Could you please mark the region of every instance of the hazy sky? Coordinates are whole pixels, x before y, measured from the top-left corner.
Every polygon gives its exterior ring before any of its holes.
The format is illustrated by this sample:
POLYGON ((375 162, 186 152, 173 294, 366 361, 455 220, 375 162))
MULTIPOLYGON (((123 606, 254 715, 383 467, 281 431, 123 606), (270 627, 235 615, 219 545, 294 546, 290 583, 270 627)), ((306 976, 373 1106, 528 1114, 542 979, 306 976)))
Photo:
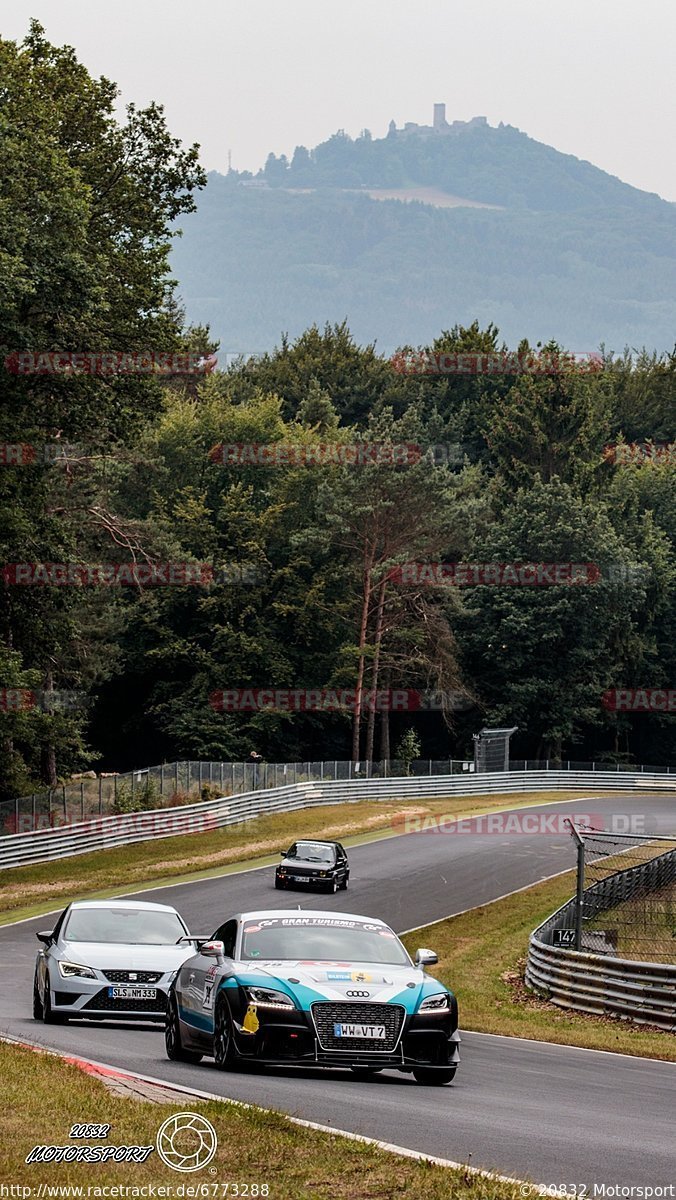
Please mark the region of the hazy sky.
POLYGON ((257 169, 270 151, 291 154, 296 144, 314 145, 341 127, 355 137, 364 126, 383 137, 390 119, 430 123, 433 102, 446 101, 448 120, 485 114, 490 124, 508 123, 563 151, 590 161, 631 184, 676 202, 676 6, 668 0, 423 0, 109 0, 0 0, 0 34, 21 39, 33 15, 45 26, 50 41, 72 44, 93 75, 104 74, 120 84, 123 100, 164 102, 171 131, 184 142, 200 142, 204 167, 226 171, 230 149, 234 168, 257 169))

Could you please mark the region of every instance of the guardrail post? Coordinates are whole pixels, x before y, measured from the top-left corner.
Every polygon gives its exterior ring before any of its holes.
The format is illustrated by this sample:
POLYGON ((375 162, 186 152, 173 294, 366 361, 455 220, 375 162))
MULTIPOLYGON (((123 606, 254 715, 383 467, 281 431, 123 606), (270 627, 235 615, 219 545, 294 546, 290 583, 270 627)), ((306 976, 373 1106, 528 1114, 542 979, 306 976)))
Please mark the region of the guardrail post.
POLYGON ((160 766, 160 795, 162 796, 164 792, 164 762, 160 766))
POLYGON ((36 829, 36 798, 35 794, 32 794, 32 829, 36 829))
POLYGON ((81 820, 84 820, 84 781, 80 781, 80 789, 81 797, 80 795, 81 803, 81 820))
POLYGON ((19 800, 17 797, 15 800, 15 832, 19 834, 19 800))
POLYGON ((579 839, 577 847, 577 880, 576 897, 575 920, 575 947, 576 951, 580 951, 582 946, 582 925, 584 898, 585 853, 584 840, 579 839))
POLYGON ((99 773, 98 787, 99 797, 98 811, 100 816, 102 813, 102 778, 99 773))
POLYGON ((174 776, 175 774, 174 789, 174 794, 177 795, 179 788, 178 789, 179 779, 179 765, 178 760, 175 764, 175 769, 174 776))

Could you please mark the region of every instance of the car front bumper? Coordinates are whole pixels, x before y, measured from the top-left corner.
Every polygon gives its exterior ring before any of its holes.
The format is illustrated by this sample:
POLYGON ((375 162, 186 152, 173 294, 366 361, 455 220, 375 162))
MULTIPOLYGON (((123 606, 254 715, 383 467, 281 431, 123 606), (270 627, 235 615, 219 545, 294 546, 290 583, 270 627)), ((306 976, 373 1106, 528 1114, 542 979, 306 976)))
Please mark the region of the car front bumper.
POLYGON ((381 1051, 366 1045, 362 1051, 354 1048, 343 1051, 323 1048, 318 1039, 310 1013, 295 1010, 287 1015, 277 1012, 263 1017, 256 1034, 248 1034, 235 1022, 235 1045, 240 1057, 271 1065, 290 1064, 330 1067, 363 1067, 411 1070, 416 1067, 445 1068, 459 1064, 460 1035, 457 1026, 452 1028, 455 1014, 451 1012, 414 1014, 406 1017, 401 1035, 395 1048, 390 1051, 381 1051))
POLYGON ((71 1018, 91 1019, 164 1021, 166 1012, 167 996, 172 973, 163 973, 157 981, 146 986, 140 985, 135 991, 146 994, 132 998, 119 998, 112 995, 113 990, 122 986, 134 987, 133 984, 116 984, 105 978, 104 972, 97 972, 98 978, 73 977, 63 978, 57 970, 52 973, 51 988, 52 1007, 55 1014, 71 1018))

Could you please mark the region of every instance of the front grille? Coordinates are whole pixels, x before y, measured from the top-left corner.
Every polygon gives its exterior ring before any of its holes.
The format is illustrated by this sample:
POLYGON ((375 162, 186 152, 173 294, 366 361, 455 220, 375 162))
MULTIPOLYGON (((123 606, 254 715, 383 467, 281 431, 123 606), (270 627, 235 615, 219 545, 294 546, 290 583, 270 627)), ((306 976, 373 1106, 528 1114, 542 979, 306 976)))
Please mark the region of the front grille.
POLYGON ((344 1002, 332 1003, 320 1002, 312 1005, 311 1009, 318 1040, 322 1049, 334 1051, 370 1053, 391 1053, 395 1050, 401 1034, 405 1017, 405 1011, 402 1005, 371 1003, 362 1003, 358 1004, 344 1002), (385 1039, 378 1039, 335 1037, 333 1026, 335 1022, 364 1025, 384 1025, 386 1034, 385 1039))
POLYGON ((154 971, 110 970, 104 969, 103 973, 105 977, 109 982, 117 984, 133 984, 137 983, 142 984, 147 984, 156 983, 161 978, 162 972, 154 971))
POLYGON ((155 998, 147 999, 129 999, 108 997, 108 988, 103 988, 88 1001, 82 1010, 141 1012, 164 1012, 166 1008, 166 995, 163 991, 158 992, 155 998))

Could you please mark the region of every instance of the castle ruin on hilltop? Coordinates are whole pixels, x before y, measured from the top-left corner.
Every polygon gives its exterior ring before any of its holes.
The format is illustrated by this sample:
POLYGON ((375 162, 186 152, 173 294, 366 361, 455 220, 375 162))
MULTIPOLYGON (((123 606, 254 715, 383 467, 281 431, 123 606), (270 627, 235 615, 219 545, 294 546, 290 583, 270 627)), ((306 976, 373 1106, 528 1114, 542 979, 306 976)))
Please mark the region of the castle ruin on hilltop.
POLYGON ((427 135, 443 135, 456 134, 469 128, 487 125, 487 118, 483 116, 477 116, 468 121, 462 121, 456 120, 449 124, 446 120, 444 103, 435 103, 433 109, 433 124, 430 126, 407 122, 402 129, 397 129, 394 119, 390 123, 388 129, 388 136, 427 135))

